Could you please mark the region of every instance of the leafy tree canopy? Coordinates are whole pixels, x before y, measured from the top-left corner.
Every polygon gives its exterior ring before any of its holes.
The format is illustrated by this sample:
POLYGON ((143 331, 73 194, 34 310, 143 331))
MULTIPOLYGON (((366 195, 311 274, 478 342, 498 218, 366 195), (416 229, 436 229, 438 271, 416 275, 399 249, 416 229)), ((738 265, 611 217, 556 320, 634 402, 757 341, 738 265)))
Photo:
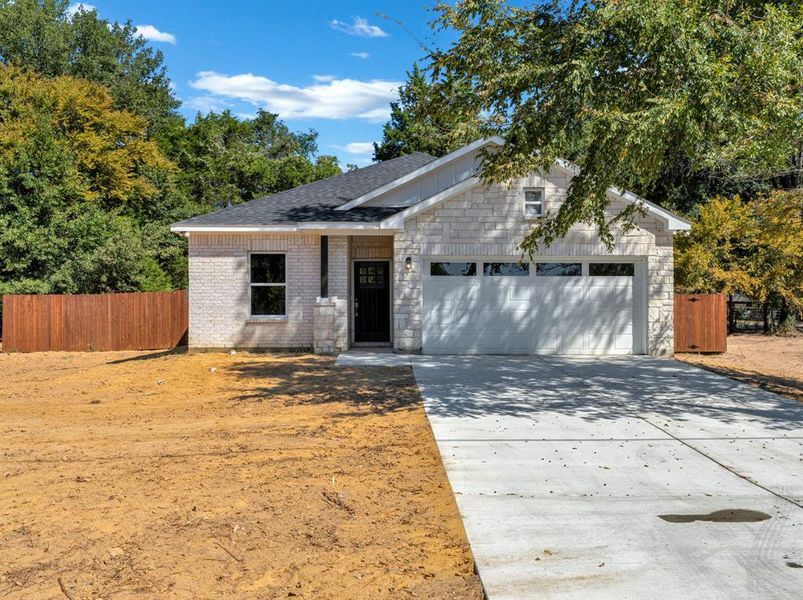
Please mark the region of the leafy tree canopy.
POLYGON ((100 19, 95 10, 80 9, 71 16, 68 11, 69 0, 0 0, 0 62, 24 67, 50 77, 69 75, 103 84, 112 94, 116 106, 147 118, 148 124, 158 130, 176 124, 180 119, 174 111, 180 104, 173 94, 163 63, 163 54, 149 47, 130 22, 122 24, 100 19))
POLYGON ((782 191, 778 190, 745 204, 739 197, 717 197, 701 208, 699 216, 688 233, 677 235, 675 246, 675 274, 677 288, 689 292, 720 292, 745 294, 763 305, 781 307, 782 321, 790 314, 803 312, 803 201, 803 190, 782 191))
POLYGON ((451 101, 468 87, 445 89, 443 85, 437 91, 417 64, 407 74, 407 80, 399 89, 399 101, 391 103, 391 120, 384 125, 382 141, 374 144, 374 161, 384 161, 417 151, 439 157, 480 137, 480 118, 475 109, 460 110, 469 103, 451 101))
POLYGON ((336 158, 331 156, 315 157, 317 133, 313 131, 294 133, 274 114, 259 109, 255 118, 243 120, 237 118, 229 111, 196 116, 195 121, 174 139, 169 152, 180 167, 180 186, 196 201, 198 213, 246 201, 258 196, 274 193, 322 178, 340 173, 336 158))
MULTIPOLYGON (((471 91, 451 98, 455 113, 484 115, 483 134, 501 134, 508 141, 502 149, 486 157, 484 178, 503 182, 537 168, 547 170, 557 156, 577 161, 583 169, 572 181, 566 201, 557 213, 548 215, 526 239, 522 248, 531 251, 565 234, 575 222, 595 223, 604 242, 612 243, 605 190, 615 184, 649 197, 659 189, 678 191, 665 176, 678 168, 709 182, 713 177, 754 184, 785 177, 799 184, 803 143, 803 4, 796 0, 758 2, 751 0, 604 0, 594 3, 543 3, 527 8, 510 7, 500 0, 462 0, 452 5, 438 4, 435 27, 452 30, 459 36, 451 48, 431 53, 436 90, 466 89, 471 91)), ((633 208, 612 219, 628 222, 633 208)))
POLYGON ((171 176, 175 168, 155 142, 146 138, 146 119, 114 108, 112 99, 102 86, 69 77, 43 78, 17 68, 0 66, 0 187, 0 291, 95 292, 169 286, 170 281, 156 263, 152 246, 139 234, 139 225, 127 213, 154 201, 160 193, 158 181, 171 176))

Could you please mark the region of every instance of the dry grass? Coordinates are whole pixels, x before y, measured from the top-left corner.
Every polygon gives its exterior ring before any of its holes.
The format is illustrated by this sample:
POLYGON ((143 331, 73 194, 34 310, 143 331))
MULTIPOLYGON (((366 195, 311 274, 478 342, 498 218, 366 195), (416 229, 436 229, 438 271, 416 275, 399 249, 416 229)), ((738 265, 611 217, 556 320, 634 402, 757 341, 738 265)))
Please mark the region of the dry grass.
POLYGON ((63 598, 58 579, 74 598, 182 597, 431 598, 481 598, 481 591, 459 517, 409 369, 336 369, 331 360, 310 356, 130 353, 44 354, 0 356, 0 598, 63 598))
POLYGON ((803 336, 768 336, 753 334, 728 336, 728 352, 721 354, 702 355, 696 354, 677 354, 677 359, 697 365, 727 376, 803 402, 803 336))

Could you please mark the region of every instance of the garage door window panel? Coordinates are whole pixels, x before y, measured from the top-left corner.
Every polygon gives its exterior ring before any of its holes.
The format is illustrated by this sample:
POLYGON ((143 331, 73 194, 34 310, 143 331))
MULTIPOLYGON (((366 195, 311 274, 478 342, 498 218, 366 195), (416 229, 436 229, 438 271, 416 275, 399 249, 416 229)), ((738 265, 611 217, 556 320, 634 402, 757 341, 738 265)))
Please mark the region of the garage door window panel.
POLYGON ((536 263, 536 276, 565 277, 573 277, 582 275, 582 263, 536 263))
POLYGON ((529 264, 526 263, 487 262, 483 264, 483 274, 487 277, 508 277, 529 276, 529 264))
POLYGON ((475 262, 432 262, 430 265, 430 275, 435 277, 466 276, 476 276, 477 271, 475 262))
POLYGON ((634 263, 589 263, 589 275, 593 277, 605 277, 609 276, 628 277, 633 277, 635 273, 635 267, 634 263))

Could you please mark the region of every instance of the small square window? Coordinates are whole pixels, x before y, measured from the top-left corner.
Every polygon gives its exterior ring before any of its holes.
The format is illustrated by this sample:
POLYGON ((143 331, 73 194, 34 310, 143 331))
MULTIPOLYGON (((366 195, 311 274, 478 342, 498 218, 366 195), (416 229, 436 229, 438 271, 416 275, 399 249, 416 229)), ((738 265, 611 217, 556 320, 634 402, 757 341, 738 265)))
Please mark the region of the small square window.
POLYGON ((543 216, 544 212, 544 189, 528 189, 524 191, 524 216, 530 218, 543 216))

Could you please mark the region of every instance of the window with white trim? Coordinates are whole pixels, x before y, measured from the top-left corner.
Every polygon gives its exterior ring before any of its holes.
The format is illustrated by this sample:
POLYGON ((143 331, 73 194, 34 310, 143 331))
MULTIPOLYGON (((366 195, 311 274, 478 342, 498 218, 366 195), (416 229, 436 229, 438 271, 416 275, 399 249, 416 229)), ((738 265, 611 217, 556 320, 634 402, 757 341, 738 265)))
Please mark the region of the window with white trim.
POLYGON ((251 253, 249 257, 250 313, 251 317, 273 317, 286 315, 286 254, 251 253))
POLYGON ((543 216, 544 212, 544 189, 540 188, 524 189, 524 217, 531 218, 543 216))

